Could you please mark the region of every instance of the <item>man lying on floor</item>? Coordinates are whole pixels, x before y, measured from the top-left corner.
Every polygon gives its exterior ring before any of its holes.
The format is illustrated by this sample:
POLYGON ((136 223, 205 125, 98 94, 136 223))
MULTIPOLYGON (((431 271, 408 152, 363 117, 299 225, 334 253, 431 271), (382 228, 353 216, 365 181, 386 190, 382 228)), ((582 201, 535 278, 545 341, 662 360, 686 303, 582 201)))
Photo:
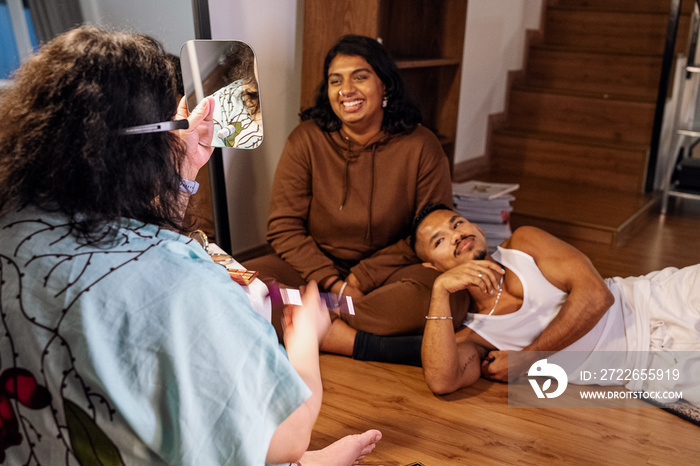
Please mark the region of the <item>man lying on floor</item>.
MULTIPOLYGON (((502 381, 508 381, 508 351, 618 351, 636 356, 627 358, 625 363, 632 366, 640 364, 634 357, 654 351, 683 369, 681 375, 700 374, 700 353, 676 353, 700 350, 700 264, 682 269, 669 268, 640 277, 602 279, 586 256, 572 246, 537 228, 520 227, 490 255, 483 231, 456 212, 443 205, 431 204, 422 210, 414 223, 412 236, 416 253, 427 265, 443 272, 435 281, 422 344, 422 362, 427 383, 432 391, 439 394, 449 393, 473 383, 481 376, 502 381), (472 297, 464 328, 454 332, 448 296, 465 288, 472 297)), ((697 405, 700 398, 697 382, 683 389, 683 398, 697 405)))

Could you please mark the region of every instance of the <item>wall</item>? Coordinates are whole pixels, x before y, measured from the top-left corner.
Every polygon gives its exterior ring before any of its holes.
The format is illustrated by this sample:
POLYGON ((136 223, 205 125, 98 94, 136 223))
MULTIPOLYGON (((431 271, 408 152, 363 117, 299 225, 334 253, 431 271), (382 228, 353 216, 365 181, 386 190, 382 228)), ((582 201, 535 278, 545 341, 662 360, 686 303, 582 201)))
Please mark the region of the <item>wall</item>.
POLYGON ((525 37, 527 29, 539 29, 540 25, 543 0, 468 0, 467 25, 465 33, 457 138, 455 148, 455 164, 485 155, 488 121, 488 115, 502 113, 505 107, 506 89, 509 70, 522 69, 525 50, 525 37))
POLYGON ((85 22, 99 26, 109 26, 116 29, 127 29, 153 36, 162 42, 167 51, 179 55, 181 46, 187 41, 194 39, 194 24, 191 0, 89 0, 80 0, 85 22))

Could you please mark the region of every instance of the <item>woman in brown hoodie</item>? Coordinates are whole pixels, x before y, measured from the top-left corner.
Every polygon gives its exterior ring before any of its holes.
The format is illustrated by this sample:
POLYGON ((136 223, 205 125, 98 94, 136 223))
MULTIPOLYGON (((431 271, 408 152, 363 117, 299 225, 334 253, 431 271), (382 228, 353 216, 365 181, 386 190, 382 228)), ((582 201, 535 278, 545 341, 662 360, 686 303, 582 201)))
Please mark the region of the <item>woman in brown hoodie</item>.
POLYGON ((246 262, 247 267, 288 286, 299 287, 312 280, 328 291, 353 298, 355 315, 342 314, 334 321, 321 350, 362 358, 420 365, 420 336, 394 339, 395 348, 375 345, 374 335, 420 335, 423 329, 435 272, 422 266, 406 241, 412 220, 421 207, 431 201, 452 205, 452 191, 448 160, 436 136, 422 125, 420 111, 410 102, 395 64, 381 44, 369 37, 344 36, 327 54, 324 65, 324 79, 320 85, 315 106, 301 112, 302 123, 290 134, 278 164, 272 188, 267 238, 276 253, 246 262))

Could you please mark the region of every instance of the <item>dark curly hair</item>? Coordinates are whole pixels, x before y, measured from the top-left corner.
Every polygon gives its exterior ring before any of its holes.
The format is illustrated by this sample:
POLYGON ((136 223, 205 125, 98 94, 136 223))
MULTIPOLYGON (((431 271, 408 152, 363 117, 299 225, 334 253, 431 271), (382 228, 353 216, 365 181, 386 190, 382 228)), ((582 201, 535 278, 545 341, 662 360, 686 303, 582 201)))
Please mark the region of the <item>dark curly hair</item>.
POLYGON ((257 80, 255 74, 255 56, 253 50, 246 44, 242 42, 233 42, 225 54, 222 66, 225 71, 225 81, 222 85, 226 85, 232 82, 243 79, 244 88, 242 95, 245 104, 250 114, 255 115, 260 109, 260 100, 257 80))
POLYGON ((4 120, 0 130, 0 214, 31 205, 47 210, 60 212, 70 217, 74 234, 89 241, 104 237, 104 227, 126 217, 174 229, 185 228, 179 207, 180 165, 186 149, 177 136, 168 132, 125 136, 117 134, 119 128, 169 120, 174 117, 177 106, 177 87, 174 66, 159 42, 146 35, 109 31, 89 26, 81 26, 59 36, 45 45, 17 71, 13 85, 0 94, 0 114, 4 120))
POLYGON ((361 56, 369 63, 386 88, 387 105, 383 113, 382 130, 390 134, 394 134, 410 132, 423 121, 420 110, 411 102, 407 94, 403 80, 394 61, 384 47, 377 41, 368 37, 356 35, 345 35, 327 53, 324 64, 323 79, 318 87, 316 101, 314 106, 304 110, 300 113, 301 121, 312 119, 325 131, 330 132, 339 130, 343 124, 333 111, 328 96, 328 75, 330 64, 337 55, 361 56))

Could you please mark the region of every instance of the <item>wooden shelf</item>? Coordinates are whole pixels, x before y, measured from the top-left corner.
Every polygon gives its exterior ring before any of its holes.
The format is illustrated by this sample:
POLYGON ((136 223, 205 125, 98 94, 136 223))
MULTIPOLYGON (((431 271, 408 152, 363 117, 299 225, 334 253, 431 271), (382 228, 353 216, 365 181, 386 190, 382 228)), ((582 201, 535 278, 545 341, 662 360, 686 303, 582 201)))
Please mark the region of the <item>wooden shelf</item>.
POLYGON ((451 58, 404 58, 400 59, 396 59, 396 64, 399 69, 403 69, 426 68, 431 67, 454 66, 459 66, 461 63, 461 59, 451 58))

